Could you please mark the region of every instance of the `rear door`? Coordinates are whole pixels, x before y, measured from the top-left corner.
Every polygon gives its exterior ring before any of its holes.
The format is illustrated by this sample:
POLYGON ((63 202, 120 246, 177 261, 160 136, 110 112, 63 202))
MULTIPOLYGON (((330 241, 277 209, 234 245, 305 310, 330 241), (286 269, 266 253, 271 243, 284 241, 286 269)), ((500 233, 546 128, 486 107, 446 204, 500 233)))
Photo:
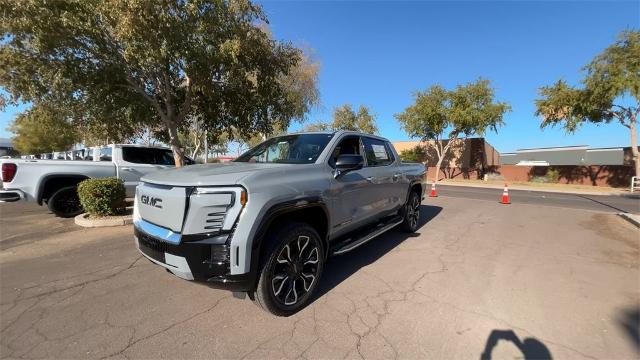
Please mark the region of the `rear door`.
POLYGON ((403 185, 401 180, 403 175, 398 171, 394 154, 387 141, 370 137, 363 137, 362 139, 365 155, 366 153, 366 168, 370 170, 371 182, 376 193, 376 201, 373 205, 376 214, 383 215, 398 208, 403 203, 402 192, 403 185))

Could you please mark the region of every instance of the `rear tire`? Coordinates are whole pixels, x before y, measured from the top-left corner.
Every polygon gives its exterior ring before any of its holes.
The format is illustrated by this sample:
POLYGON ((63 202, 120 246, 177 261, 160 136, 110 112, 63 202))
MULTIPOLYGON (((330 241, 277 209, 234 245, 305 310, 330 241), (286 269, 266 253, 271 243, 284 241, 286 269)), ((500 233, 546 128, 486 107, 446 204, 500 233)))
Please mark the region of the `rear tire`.
POLYGON ((420 213, 420 208, 421 204, 420 195, 416 191, 412 191, 408 197, 407 202, 404 206, 402 211, 403 221, 400 226, 402 231, 410 233, 414 233, 418 229, 419 225, 420 213))
POLYGON ((322 241, 314 228, 304 223, 291 223, 275 229, 268 234, 265 243, 267 247, 263 255, 258 283, 254 298, 255 303, 264 310, 278 316, 289 316, 297 312, 308 304, 318 286, 324 264, 324 250, 322 241))
POLYGON ((77 186, 67 186, 69 187, 64 187, 54 192, 49 198, 47 202, 48 209, 57 216, 65 218, 73 217, 82 213, 83 211, 77 192, 77 186))

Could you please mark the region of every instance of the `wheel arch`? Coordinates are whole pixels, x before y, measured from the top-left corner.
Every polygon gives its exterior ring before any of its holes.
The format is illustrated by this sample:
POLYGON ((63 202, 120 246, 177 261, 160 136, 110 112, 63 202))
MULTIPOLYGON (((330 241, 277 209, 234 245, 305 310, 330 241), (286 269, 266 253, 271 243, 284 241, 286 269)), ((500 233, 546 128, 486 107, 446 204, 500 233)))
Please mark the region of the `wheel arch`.
POLYGON ((417 180, 412 181, 409 186, 409 189, 406 196, 405 203, 408 201, 409 197, 412 192, 417 192, 420 197, 422 197, 423 193, 423 185, 420 179, 415 179, 417 180))
POLYGON ((276 204, 272 206, 265 212, 266 216, 261 220, 252 244, 251 257, 250 272, 256 275, 251 277, 256 279, 253 288, 257 285, 257 274, 259 270, 261 254, 261 250, 264 249, 266 236, 270 229, 272 229, 286 222, 292 222, 297 221, 306 223, 313 227, 319 234, 324 247, 325 257, 327 256, 329 247, 328 241, 329 233, 330 215, 327 205, 320 198, 314 197, 297 199, 276 204))
POLYGON ((84 180, 89 179, 89 177, 85 175, 75 174, 54 174, 45 176, 40 182, 38 189, 37 198, 37 204, 42 205, 45 198, 46 199, 59 189, 63 187, 70 186, 77 186, 77 184, 84 180))

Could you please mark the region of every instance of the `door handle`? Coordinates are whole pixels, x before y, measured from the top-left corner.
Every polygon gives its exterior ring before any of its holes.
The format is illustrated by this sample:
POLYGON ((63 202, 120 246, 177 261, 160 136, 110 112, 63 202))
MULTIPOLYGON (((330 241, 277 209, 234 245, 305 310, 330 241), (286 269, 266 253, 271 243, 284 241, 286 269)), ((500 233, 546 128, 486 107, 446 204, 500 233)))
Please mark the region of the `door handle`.
POLYGON ((122 167, 121 170, 126 171, 133 171, 133 168, 129 167, 122 167))
POLYGON ((372 177, 368 177, 365 179, 369 182, 373 182, 374 178, 372 177))
POLYGON ((402 174, 398 173, 395 173, 393 176, 394 179, 396 179, 402 174))

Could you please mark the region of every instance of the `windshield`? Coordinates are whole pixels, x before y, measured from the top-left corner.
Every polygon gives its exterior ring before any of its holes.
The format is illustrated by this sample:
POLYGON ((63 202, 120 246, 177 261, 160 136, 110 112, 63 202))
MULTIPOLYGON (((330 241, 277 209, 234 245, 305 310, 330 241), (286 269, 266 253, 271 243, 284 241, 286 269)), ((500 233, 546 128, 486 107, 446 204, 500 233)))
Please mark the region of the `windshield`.
POLYGON ((269 163, 309 164, 315 162, 334 134, 297 134, 276 137, 266 141, 249 150, 235 160, 237 162, 269 163))

